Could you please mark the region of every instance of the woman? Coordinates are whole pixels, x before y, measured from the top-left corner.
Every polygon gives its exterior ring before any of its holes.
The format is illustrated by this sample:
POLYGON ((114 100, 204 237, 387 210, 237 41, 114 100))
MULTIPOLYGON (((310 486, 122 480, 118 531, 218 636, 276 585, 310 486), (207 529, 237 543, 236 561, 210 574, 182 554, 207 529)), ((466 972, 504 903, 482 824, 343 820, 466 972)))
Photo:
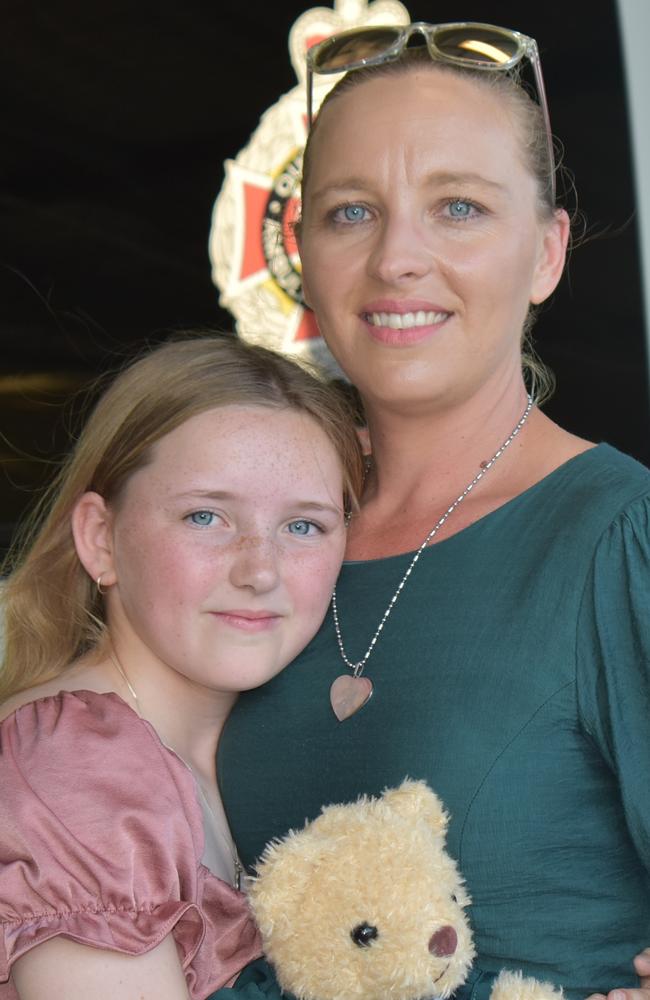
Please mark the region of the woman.
MULTIPOLYGON (((650 629, 647 623, 650 472, 606 445, 592 445, 552 423, 528 396, 521 357, 531 309, 552 295, 563 269, 570 227, 566 211, 555 206, 554 161, 537 52, 533 40, 490 26, 413 26, 378 30, 372 65, 350 72, 324 101, 304 155, 303 212, 299 235, 306 298, 340 367, 360 391, 373 447, 360 512, 349 523, 347 558, 332 601, 332 610, 312 644, 284 674, 240 702, 222 736, 219 759, 221 789, 233 832, 246 865, 269 838, 317 813, 324 802, 345 801, 398 783, 406 776, 426 779, 445 801, 452 817, 448 847, 458 860, 473 898, 471 915, 479 955, 466 995, 483 1000, 496 973, 504 966, 562 985, 571 999, 638 984, 631 958, 650 941, 650 629), (535 70, 540 107, 509 74, 491 71, 517 64, 528 54, 535 70), (269 729, 269 718, 283 718, 282 734, 269 729), (411 37, 423 36, 427 46, 406 48, 411 37)), ((342 69, 336 41, 323 43, 311 58, 312 70, 342 69)), ((344 36, 345 66, 354 69, 354 33, 344 36)), ((357 34, 364 47, 374 40, 366 28, 357 34)))
POLYGON ((238 884, 240 869, 216 786, 214 758, 219 732, 238 691, 269 679, 301 649, 323 619, 344 550, 344 511, 360 483, 363 463, 347 409, 336 395, 292 362, 228 338, 198 338, 156 348, 121 374, 103 395, 52 490, 45 515, 3 590, 6 631, 0 734, 0 912, 1 916, 0 997, 24 1000, 133 1000, 203 1000, 260 953, 259 940, 238 884))

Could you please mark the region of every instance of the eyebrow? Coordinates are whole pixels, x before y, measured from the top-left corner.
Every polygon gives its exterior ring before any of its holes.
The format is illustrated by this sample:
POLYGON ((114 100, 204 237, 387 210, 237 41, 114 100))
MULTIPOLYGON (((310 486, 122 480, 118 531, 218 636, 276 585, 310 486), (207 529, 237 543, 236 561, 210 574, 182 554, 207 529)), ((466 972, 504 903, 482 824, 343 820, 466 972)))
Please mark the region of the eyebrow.
POLYGON ((434 171, 425 177, 424 186, 452 184, 464 184, 471 183, 494 189, 501 192, 505 192, 506 188, 501 184, 486 177, 480 173, 469 171, 462 172, 444 171, 434 171))
POLYGON ((326 504, 313 501, 296 501, 296 506, 302 510, 306 511, 321 512, 331 512, 339 515, 343 509, 343 503, 339 506, 332 504, 326 504))
POLYGON ((191 489, 176 494, 172 494, 173 499, 188 499, 201 498, 218 500, 223 499, 235 499, 237 494, 227 491, 196 489, 191 489))
POLYGON ((316 190, 312 196, 313 200, 318 200, 327 195, 354 190, 356 191, 367 190, 369 185, 367 179, 353 176, 327 184, 316 190))
MULTIPOLYGON (((173 500, 195 500, 202 499, 219 501, 222 500, 235 500, 240 499, 240 495, 229 491, 218 491, 197 489, 171 495, 173 500)), ((303 500, 296 500, 291 503, 301 510, 310 511, 330 511, 338 515, 343 508, 343 504, 339 505, 323 503, 317 501, 303 500)))
MULTIPOLYGON (((506 192, 504 185, 491 180, 479 173, 468 171, 464 172, 442 171, 434 171, 425 176, 422 187, 441 186, 449 184, 476 184, 493 189, 502 193, 506 192)), ((367 191, 370 186, 368 180, 358 176, 351 176, 325 185, 316 191, 312 196, 313 200, 317 201, 327 196, 354 191, 367 191)))

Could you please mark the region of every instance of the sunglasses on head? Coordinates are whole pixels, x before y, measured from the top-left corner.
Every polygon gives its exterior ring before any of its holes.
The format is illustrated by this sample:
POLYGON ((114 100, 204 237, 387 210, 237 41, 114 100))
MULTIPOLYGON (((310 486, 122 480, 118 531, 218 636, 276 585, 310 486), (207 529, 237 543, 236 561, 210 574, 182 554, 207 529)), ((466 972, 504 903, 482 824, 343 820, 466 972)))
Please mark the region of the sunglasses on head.
POLYGON ((313 120, 313 75, 339 74, 376 65, 398 59, 415 33, 421 35, 432 60, 480 71, 493 72, 508 72, 524 59, 528 59, 533 71, 540 106, 545 124, 553 202, 555 201, 555 159, 549 113, 538 48, 535 40, 516 31, 482 23, 464 22, 432 25, 421 21, 404 26, 369 26, 356 28, 331 36, 310 49, 307 54, 307 103, 308 121, 310 128, 313 120))

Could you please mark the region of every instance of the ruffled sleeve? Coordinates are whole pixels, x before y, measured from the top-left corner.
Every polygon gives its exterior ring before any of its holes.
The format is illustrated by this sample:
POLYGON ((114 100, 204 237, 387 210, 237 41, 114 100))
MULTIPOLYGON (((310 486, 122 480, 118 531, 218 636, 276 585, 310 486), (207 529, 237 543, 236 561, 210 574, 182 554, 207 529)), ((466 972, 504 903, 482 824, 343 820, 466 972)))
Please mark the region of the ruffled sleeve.
POLYGON ((645 497, 631 503, 612 523, 599 541, 584 593, 578 632, 577 657, 577 689, 582 722, 617 781, 627 828, 646 873, 650 874, 650 502, 645 497))
POLYGON ((179 759, 162 745, 154 730, 115 695, 68 691, 29 703, 7 718, 0 728, 0 918, 3 936, 0 945, 0 983, 7 982, 13 961, 38 944, 58 935, 89 945, 136 956, 152 949, 170 932, 174 934, 192 998, 199 1000, 229 981, 250 960, 260 955, 259 941, 244 896, 210 873, 201 863, 204 830, 192 774, 179 759))

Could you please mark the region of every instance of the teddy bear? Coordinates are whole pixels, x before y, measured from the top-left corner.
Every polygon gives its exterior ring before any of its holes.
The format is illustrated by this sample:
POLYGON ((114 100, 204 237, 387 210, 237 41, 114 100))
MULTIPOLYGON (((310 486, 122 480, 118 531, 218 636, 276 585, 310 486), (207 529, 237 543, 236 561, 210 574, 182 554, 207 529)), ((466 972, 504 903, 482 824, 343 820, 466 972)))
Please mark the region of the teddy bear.
MULTIPOLYGON (((301 1000, 418 1000, 449 997, 465 980, 475 954, 470 926, 464 911, 470 900, 456 865, 445 849, 448 817, 439 799, 423 781, 406 780, 397 788, 385 791, 380 797, 363 797, 351 804, 326 806, 315 820, 266 846, 250 888, 250 903, 262 936, 265 954, 273 966, 281 988, 301 1000)), ((494 983, 490 1000, 562 1000, 561 989, 503 970, 494 983)))

